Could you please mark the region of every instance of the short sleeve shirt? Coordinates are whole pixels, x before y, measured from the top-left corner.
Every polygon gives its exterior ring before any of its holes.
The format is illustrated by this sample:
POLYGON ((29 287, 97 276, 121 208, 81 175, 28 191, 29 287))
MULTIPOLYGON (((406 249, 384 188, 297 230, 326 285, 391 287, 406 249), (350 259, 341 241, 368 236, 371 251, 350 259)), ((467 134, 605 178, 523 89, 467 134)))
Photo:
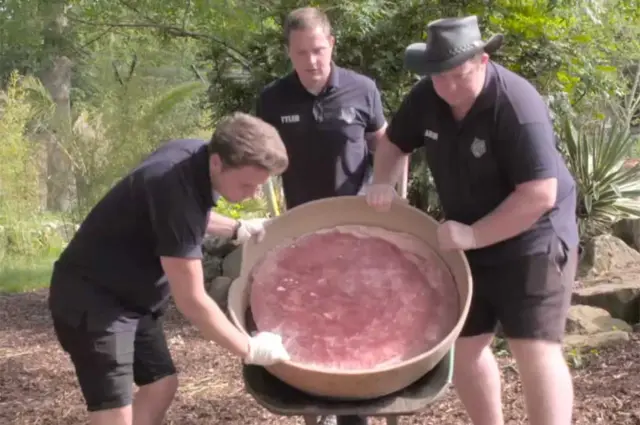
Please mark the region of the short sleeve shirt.
POLYGON ((557 235, 567 246, 576 246, 578 239, 575 211, 576 205, 576 185, 557 148, 553 127, 546 104, 533 86, 523 78, 493 62, 488 63, 485 86, 467 116, 460 123, 454 119, 448 106, 436 93, 429 78, 417 83, 402 101, 387 130, 388 138, 406 154, 423 148, 446 218, 470 225, 490 213, 507 198, 517 185, 532 180, 555 177, 558 181, 557 204, 530 229, 520 235, 492 246, 466 252, 470 262, 495 263, 517 256, 543 252, 549 249, 552 235, 557 235))
POLYGON ((289 209, 306 202, 327 197, 358 194, 371 166, 370 155, 365 134, 377 131, 386 124, 379 90, 373 80, 356 72, 339 67, 333 64, 327 87, 316 96, 306 90, 294 72, 267 85, 261 92, 257 102, 256 115, 276 127, 286 146, 290 161, 289 166, 282 176, 286 204, 289 209))
POLYGON ((89 313, 88 321, 100 328, 116 322, 127 322, 123 317, 157 313, 164 307, 169 297, 169 289, 159 257, 202 258, 202 243, 206 232, 209 214, 217 198, 212 189, 209 174, 207 143, 200 140, 175 140, 163 145, 117 183, 92 209, 56 263, 52 283, 50 303, 52 310, 59 315, 78 318, 81 313, 89 313))

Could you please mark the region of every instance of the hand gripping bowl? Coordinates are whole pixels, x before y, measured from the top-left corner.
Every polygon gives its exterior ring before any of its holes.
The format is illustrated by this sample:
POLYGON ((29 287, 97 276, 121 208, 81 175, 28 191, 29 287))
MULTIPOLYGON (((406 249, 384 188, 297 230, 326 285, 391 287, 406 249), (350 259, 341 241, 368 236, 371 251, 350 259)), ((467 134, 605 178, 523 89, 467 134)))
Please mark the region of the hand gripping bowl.
POLYGON ((437 253, 448 267, 453 276, 460 302, 459 319, 449 334, 430 350, 403 362, 386 367, 353 371, 324 370, 289 361, 266 367, 270 373, 289 385, 314 396, 348 400, 371 399, 388 395, 409 386, 433 369, 451 349, 461 330, 469 310, 472 290, 472 280, 470 270, 464 253, 460 251, 440 252, 437 247, 436 236, 437 222, 428 215, 400 200, 396 201, 388 212, 377 212, 367 205, 363 196, 348 196, 323 199, 298 206, 269 222, 265 237, 261 243, 249 242, 244 245, 240 275, 229 288, 228 307, 231 320, 242 332, 249 333, 247 315, 250 288, 248 276, 254 264, 265 254, 287 239, 318 230, 348 224, 376 226, 390 230, 409 233, 421 239, 437 253))

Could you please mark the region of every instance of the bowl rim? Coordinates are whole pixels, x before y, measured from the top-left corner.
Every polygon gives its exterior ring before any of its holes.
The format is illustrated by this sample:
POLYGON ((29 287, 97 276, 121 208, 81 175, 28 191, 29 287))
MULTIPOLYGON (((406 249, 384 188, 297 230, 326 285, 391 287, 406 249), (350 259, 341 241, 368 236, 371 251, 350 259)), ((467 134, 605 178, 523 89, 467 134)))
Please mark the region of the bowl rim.
MULTIPOLYGON (((440 351, 447 346, 452 344, 452 339, 456 339, 460 333, 469 313, 473 291, 473 279, 469 263, 464 251, 455 249, 454 253, 459 256, 467 276, 466 281, 468 289, 468 295, 464 301, 459 303, 459 317, 454 327, 439 342, 429 350, 398 363, 374 368, 351 370, 343 370, 334 368, 310 366, 291 360, 280 361, 270 367, 286 366, 299 370, 319 374, 327 374, 341 376, 356 376, 373 375, 385 372, 392 372, 420 362, 440 351)), ((361 195, 319 199, 309 202, 287 211, 274 219, 279 219, 293 213, 300 214, 302 209, 308 209, 320 203, 334 202, 356 198, 362 199, 361 195)), ((394 204, 403 208, 408 209, 437 225, 437 221, 423 211, 412 206, 404 200, 395 200, 394 204)), ((234 325, 246 335, 251 336, 246 329, 246 322, 244 327, 231 307, 231 303, 227 301, 227 310, 234 325)), ((433 255, 437 256, 452 276, 454 284, 456 282, 455 276, 450 265, 443 257, 438 249, 427 243, 433 255)), ((247 280, 250 278, 241 267, 240 275, 232 279, 227 298, 231 297, 233 287, 243 280, 247 280)), ((243 256, 248 244, 255 243, 251 241, 242 246, 243 256)), ((457 285, 454 285, 459 298, 463 298, 457 285)), ((247 284, 242 294, 243 297, 247 295, 245 291, 250 286, 247 284)))

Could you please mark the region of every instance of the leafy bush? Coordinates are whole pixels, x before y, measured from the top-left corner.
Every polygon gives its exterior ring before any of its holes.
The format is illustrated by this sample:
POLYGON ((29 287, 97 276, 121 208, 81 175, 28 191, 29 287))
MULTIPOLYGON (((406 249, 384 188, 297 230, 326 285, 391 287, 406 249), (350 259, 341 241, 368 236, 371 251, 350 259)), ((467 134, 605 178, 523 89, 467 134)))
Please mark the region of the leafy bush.
POLYGON ((0 133, 4 137, 0 147, 0 160, 3 164, 0 168, 0 259, 25 255, 30 256, 43 255, 62 246, 62 236, 55 231, 39 224, 43 219, 39 181, 39 161, 43 150, 39 144, 29 139, 32 119, 37 113, 28 100, 28 93, 20 76, 13 72, 4 91, 0 93, 0 133))
POLYGON ((581 237, 585 240, 596 235, 609 231, 614 223, 625 218, 640 218, 640 165, 626 167, 624 162, 634 147, 635 141, 629 130, 628 123, 616 118, 601 119, 594 122, 581 122, 579 128, 574 124, 571 115, 562 116, 562 126, 560 136, 564 144, 568 166, 576 180, 578 191, 578 205, 577 212, 581 237))
POLYGON ((5 91, 0 93, 0 134, 2 134, 2 143, 0 143, 0 159, 2 163, 0 170, 0 217, 16 216, 33 213, 39 211, 38 174, 38 146, 27 138, 27 127, 33 115, 33 110, 25 98, 26 94, 21 85, 18 74, 13 73, 5 91))
POLYGON ((425 212, 437 220, 443 219, 443 212, 433 179, 425 158, 422 149, 411 156, 407 198, 411 205, 425 212))
POLYGON ((14 220, 6 225, 0 225, 0 259, 8 259, 22 257, 51 256, 59 253, 66 243, 66 236, 55 223, 44 223, 33 220, 26 220, 20 221, 14 220))
POLYGON ((257 198, 250 199, 240 203, 230 203, 222 198, 218 201, 216 209, 215 208, 216 213, 228 216, 235 219, 244 218, 265 217, 267 208, 265 199, 262 197, 255 197, 257 198))

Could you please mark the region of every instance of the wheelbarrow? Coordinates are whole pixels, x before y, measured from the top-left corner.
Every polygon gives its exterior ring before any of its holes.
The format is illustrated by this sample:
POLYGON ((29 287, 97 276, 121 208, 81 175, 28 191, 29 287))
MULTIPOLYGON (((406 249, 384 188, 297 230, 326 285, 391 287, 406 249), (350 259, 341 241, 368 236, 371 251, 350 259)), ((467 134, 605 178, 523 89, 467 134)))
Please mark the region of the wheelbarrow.
POLYGON ((242 373, 246 390, 255 400, 259 404, 273 414, 284 416, 302 416, 306 425, 312 425, 323 424, 327 418, 334 415, 339 416, 357 415, 363 417, 381 417, 385 419, 387 425, 398 425, 400 416, 409 416, 420 412, 430 405, 439 400, 449 387, 452 381, 454 348, 452 348, 444 358, 428 373, 408 387, 390 395, 370 400, 346 401, 340 401, 313 396, 293 388, 272 375, 261 366, 249 365, 244 365, 242 373))
MULTIPOLYGON (((441 398, 451 385, 453 372, 454 346, 439 363, 425 375, 406 388, 386 396, 370 400, 344 401, 313 396, 292 387, 271 374, 261 366, 243 364, 242 373, 245 389, 257 403, 273 414, 284 416, 302 416, 306 425, 326 424, 325 420, 335 415, 342 416, 381 417, 385 419, 387 425, 398 425, 400 416, 408 416, 418 413, 441 398)), ((231 281, 231 276, 237 276, 239 253, 237 252, 227 259, 226 268, 227 276, 219 277, 215 284, 224 289, 218 298, 223 298, 231 281)), ((217 302, 226 304, 226 300, 221 299, 217 302)))

